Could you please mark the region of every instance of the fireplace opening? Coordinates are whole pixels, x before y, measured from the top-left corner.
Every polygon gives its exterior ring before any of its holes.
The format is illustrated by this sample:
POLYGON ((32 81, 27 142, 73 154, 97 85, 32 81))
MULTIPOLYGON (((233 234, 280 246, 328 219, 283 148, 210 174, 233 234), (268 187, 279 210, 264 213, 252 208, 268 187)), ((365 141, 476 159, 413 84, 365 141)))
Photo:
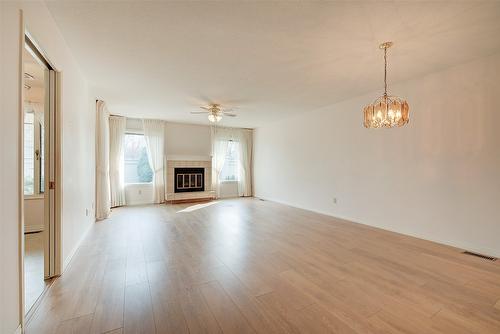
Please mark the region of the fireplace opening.
POLYGON ((174 168, 174 185, 175 183, 174 191, 175 193, 184 192, 197 192, 205 190, 204 180, 205 172, 204 168, 174 168))

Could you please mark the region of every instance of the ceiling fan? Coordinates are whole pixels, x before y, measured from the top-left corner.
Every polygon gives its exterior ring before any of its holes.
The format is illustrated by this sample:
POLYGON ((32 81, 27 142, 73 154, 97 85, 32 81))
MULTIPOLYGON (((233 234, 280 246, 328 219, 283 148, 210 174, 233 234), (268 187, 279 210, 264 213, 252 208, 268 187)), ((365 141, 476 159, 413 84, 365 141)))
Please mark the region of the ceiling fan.
POLYGON ((220 104, 214 103, 212 103, 207 106, 201 106, 200 108, 205 110, 203 111, 194 111, 190 113, 193 114, 208 114, 208 120, 213 123, 215 123, 219 122, 222 118, 222 116, 234 117, 238 116, 231 111, 234 109, 222 109, 220 104))

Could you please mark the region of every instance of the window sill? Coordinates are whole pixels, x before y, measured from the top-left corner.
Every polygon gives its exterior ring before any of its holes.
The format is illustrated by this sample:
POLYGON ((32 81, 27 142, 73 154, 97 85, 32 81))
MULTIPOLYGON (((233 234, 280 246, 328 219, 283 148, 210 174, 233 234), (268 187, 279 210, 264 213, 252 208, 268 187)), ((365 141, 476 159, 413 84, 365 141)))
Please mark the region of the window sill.
POLYGON ((240 181, 234 180, 224 180, 219 183, 226 184, 238 183, 240 181))
POLYGON ((37 195, 24 195, 24 200, 31 200, 44 199, 44 195, 43 194, 39 194, 37 195))
POLYGON ((148 183, 125 183, 125 187, 130 186, 136 186, 147 185, 151 185, 154 183, 150 182, 148 183))

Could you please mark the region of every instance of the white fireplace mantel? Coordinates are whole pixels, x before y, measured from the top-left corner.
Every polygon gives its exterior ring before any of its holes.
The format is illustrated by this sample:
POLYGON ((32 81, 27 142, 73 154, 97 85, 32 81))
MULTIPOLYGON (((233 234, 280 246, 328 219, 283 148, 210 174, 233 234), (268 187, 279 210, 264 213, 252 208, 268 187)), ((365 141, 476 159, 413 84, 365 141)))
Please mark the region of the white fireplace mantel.
POLYGON ((167 155, 167 161, 210 161, 212 160, 212 156, 197 155, 167 155))

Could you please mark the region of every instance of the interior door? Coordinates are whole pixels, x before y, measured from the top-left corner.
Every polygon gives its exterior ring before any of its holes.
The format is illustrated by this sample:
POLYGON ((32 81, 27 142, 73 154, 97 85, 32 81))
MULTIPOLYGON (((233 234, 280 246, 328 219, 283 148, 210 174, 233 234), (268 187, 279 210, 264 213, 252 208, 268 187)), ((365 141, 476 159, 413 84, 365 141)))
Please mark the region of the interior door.
POLYGON ((46 72, 47 91, 46 89, 45 109, 47 112, 45 115, 45 141, 46 145, 45 156, 45 220, 46 236, 45 245, 46 249, 45 266, 45 278, 54 277, 57 274, 55 265, 56 247, 56 186, 56 179, 57 175, 56 170, 56 137, 57 133, 56 128, 56 101, 57 73, 49 68, 46 72))

